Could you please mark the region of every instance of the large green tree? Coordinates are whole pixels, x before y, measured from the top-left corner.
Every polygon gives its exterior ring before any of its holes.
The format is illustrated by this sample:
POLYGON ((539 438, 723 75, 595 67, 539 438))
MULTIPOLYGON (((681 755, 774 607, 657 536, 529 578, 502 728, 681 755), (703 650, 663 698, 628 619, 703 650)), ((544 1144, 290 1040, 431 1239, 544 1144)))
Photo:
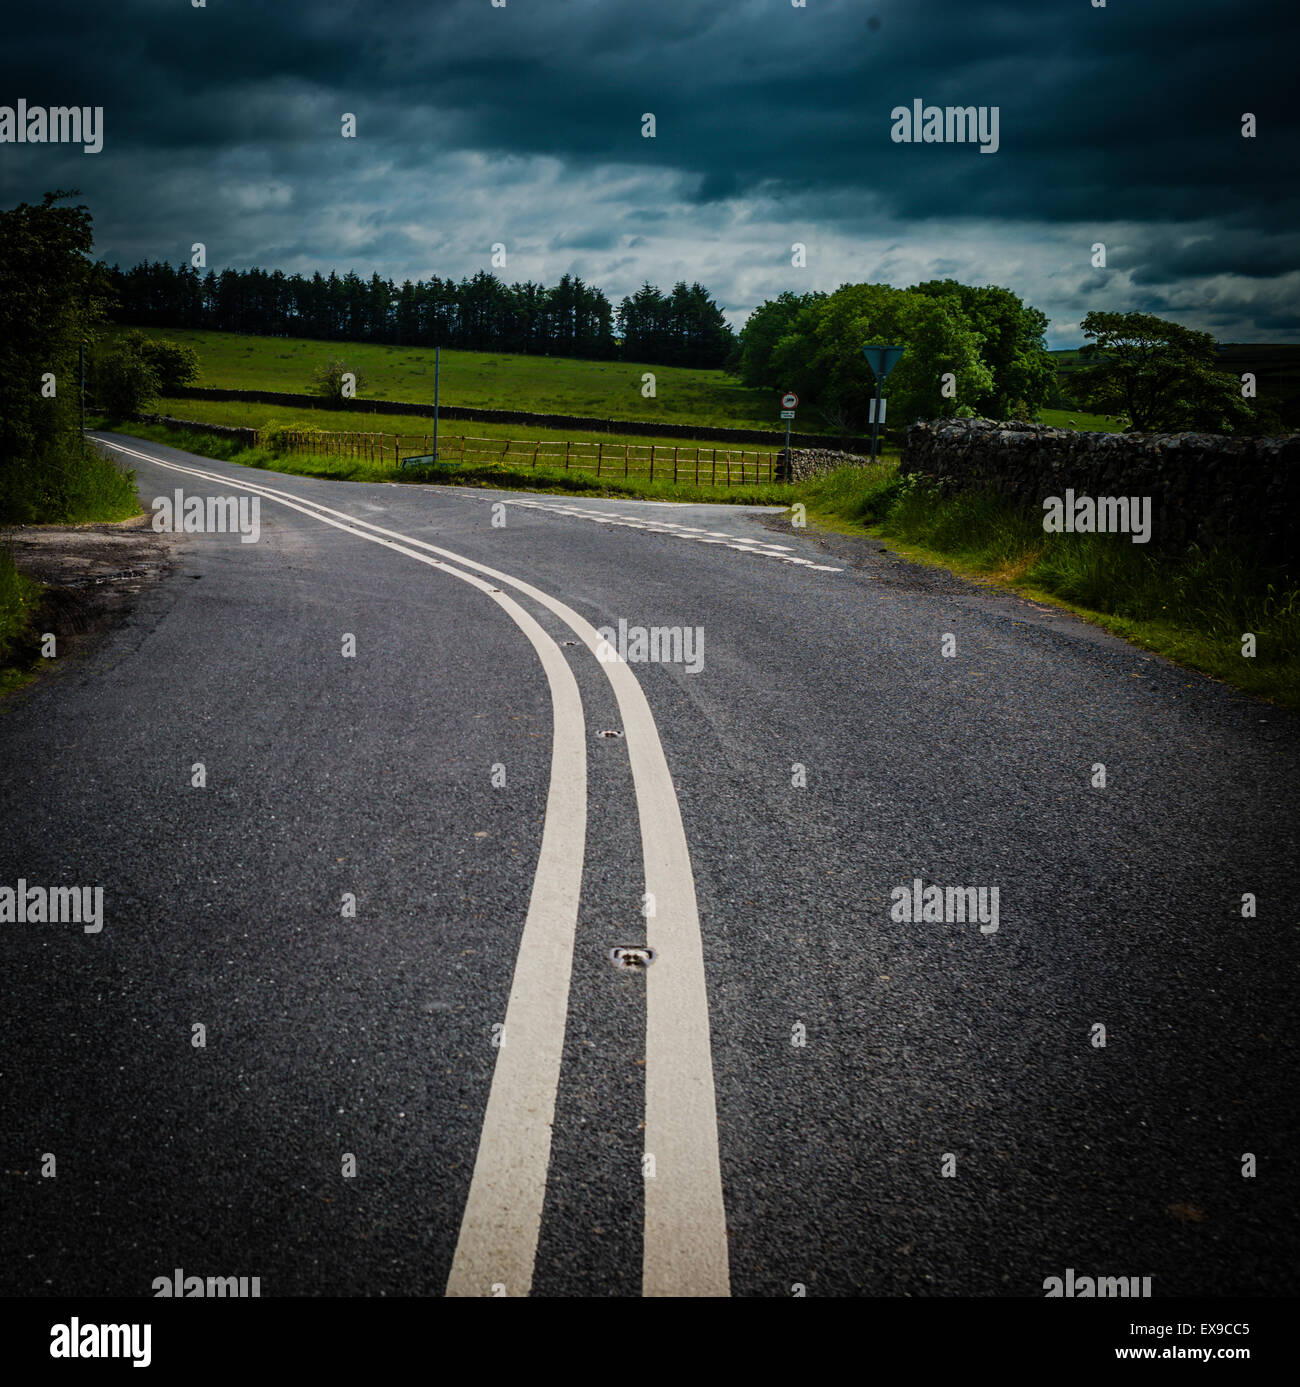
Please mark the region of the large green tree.
POLYGON ((992 376, 979 354, 980 339, 954 299, 928 296, 882 284, 845 285, 830 295, 803 303, 771 352, 770 374, 833 425, 846 431, 863 428, 876 385, 861 348, 869 343, 902 345, 906 350, 885 385, 892 426, 918 419, 952 415, 962 403, 980 397, 991 388, 992 376))
POLYGON ((816 291, 800 295, 786 291, 773 300, 766 301, 752 312, 739 335, 739 375, 744 386, 759 388, 784 389, 786 384, 774 374, 773 356, 780 340, 796 330, 796 325, 803 310, 824 301, 828 295, 816 291))
POLYGON ((1000 286, 969 286, 950 279, 928 281, 915 286, 915 292, 929 297, 952 300, 980 339, 979 354, 993 377, 990 387, 975 398, 961 400, 978 415, 991 418, 1032 417, 1050 400, 1056 383, 1055 367, 1044 340, 1049 320, 1041 311, 1027 305, 1012 291, 1000 286))
POLYGON ((1217 369, 1217 348, 1213 336, 1142 312, 1090 312, 1079 325, 1085 336, 1095 339, 1080 352, 1089 364, 1072 375, 1071 384, 1081 402, 1100 412, 1121 413, 1128 417, 1132 431, 1174 431, 1195 429, 1216 432, 1250 431, 1257 424, 1253 409, 1242 396, 1240 379, 1217 369))

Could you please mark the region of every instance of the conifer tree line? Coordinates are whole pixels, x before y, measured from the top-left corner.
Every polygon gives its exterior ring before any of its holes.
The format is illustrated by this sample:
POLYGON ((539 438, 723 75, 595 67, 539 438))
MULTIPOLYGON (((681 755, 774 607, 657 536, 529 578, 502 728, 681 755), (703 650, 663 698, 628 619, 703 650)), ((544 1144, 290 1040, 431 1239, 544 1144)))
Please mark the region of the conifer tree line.
POLYGON ((433 275, 426 280, 397 283, 373 273, 367 280, 354 272, 304 275, 258 269, 210 271, 147 261, 124 271, 115 266, 108 272, 118 299, 114 319, 139 327, 202 328, 259 335, 559 356, 710 368, 722 367, 736 341, 717 304, 702 285, 679 282, 667 294, 647 282, 615 310, 602 290, 567 273, 551 288, 531 282, 508 284, 484 270, 458 282, 433 275))

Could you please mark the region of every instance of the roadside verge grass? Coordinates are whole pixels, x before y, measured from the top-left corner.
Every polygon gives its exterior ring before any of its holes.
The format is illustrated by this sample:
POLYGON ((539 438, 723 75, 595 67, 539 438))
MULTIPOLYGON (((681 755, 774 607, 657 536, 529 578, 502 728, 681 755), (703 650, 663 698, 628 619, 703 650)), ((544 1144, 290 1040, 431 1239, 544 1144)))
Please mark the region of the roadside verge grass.
POLYGON ((36 459, 16 459, 0 467, 0 524, 67 524, 123 520, 140 513, 132 470, 119 468, 118 464, 91 445, 82 450, 75 442, 36 459))
POLYGON ((833 528, 863 530, 888 541, 901 557, 933 565, 1067 609, 1129 641, 1254 695, 1300 711, 1300 585, 1281 564, 1264 562, 1248 545, 1227 544, 1175 554, 1150 551, 1122 535, 1045 534, 1040 515, 987 490, 944 495, 918 478, 891 475, 847 477, 837 474, 823 483, 820 496, 808 501, 810 515, 833 528), (1243 657, 1243 635, 1255 635, 1256 654, 1243 657))
POLYGON ((18 571, 7 548, 0 547, 0 697, 29 679, 35 654, 32 626, 43 590, 41 586, 18 571))

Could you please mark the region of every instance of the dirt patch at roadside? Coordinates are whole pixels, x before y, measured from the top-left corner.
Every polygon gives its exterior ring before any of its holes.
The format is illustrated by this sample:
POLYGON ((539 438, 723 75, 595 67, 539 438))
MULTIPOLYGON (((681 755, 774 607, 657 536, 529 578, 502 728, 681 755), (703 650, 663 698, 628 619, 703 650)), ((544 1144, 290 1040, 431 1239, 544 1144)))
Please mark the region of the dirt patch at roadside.
POLYGON ((162 579, 174 566, 179 546, 176 535, 154 533, 147 513, 122 522, 58 526, 21 526, 0 531, 0 543, 8 548, 19 571, 45 588, 27 643, 11 652, 8 664, 20 667, 51 663, 41 659, 41 633, 52 632, 57 636, 58 661, 85 651, 131 611, 142 592, 162 579))

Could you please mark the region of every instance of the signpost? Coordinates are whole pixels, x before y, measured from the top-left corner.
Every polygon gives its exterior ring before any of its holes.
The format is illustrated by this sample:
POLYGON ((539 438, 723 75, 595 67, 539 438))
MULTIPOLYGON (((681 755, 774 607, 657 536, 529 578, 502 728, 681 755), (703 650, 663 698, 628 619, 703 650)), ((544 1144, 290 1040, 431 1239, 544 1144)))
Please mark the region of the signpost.
POLYGON ((793 480, 790 449, 790 427, 793 420, 798 403, 798 396, 792 392, 784 392, 781 398, 781 412, 780 417, 786 422, 785 468, 787 480, 793 480))
POLYGON ((882 388, 884 380, 897 363, 904 351, 903 346, 863 345, 862 350, 876 378, 876 394, 870 408, 870 421, 872 425, 871 460, 876 460, 878 431, 885 418, 885 403, 882 397, 882 388))
POLYGON ((435 346, 435 388, 434 411, 434 428, 433 433, 434 441, 433 458, 436 462, 438 447, 438 407, 440 363, 440 346, 435 346))

